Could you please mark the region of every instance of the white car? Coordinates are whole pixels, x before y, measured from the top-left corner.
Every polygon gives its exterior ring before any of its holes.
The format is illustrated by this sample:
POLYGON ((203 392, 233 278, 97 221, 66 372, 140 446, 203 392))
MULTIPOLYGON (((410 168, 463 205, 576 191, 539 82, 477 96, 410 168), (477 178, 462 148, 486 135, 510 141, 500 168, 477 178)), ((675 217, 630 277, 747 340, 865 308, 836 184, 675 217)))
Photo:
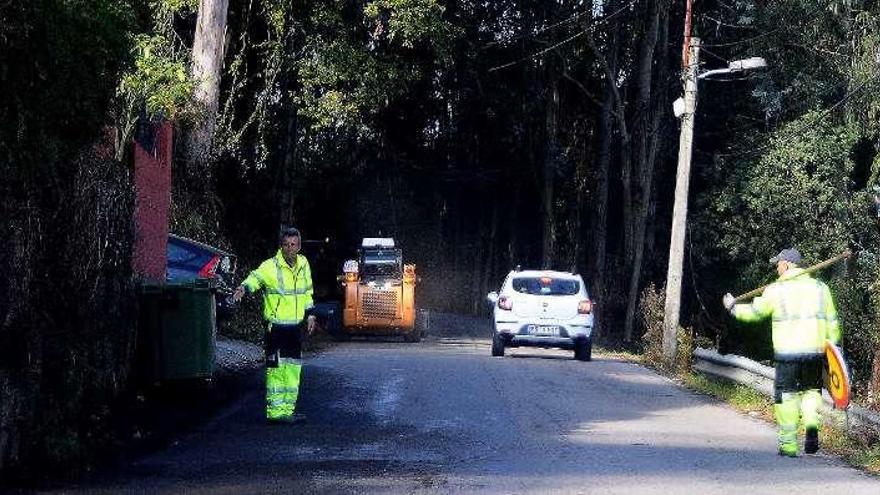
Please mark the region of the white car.
POLYGON ((499 292, 489 292, 487 299, 493 307, 493 331, 492 356, 503 356, 505 348, 524 346, 570 349, 574 351, 574 358, 583 361, 591 361, 593 320, 593 305, 581 276, 577 274, 544 270, 510 271, 505 279, 499 292))

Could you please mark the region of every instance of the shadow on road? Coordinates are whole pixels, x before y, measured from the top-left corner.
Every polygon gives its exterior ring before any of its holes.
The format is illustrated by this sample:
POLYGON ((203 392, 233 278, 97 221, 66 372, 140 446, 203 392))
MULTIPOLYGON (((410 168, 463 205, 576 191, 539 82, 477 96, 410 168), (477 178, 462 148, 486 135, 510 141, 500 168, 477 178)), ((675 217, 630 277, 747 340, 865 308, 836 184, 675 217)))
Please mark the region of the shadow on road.
POLYGON ((878 483, 826 457, 783 459, 775 455, 775 433, 770 425, 738 414, 712 400, 680 387, 641 366, 611 359, 600 359, 585 363, 573 360, 566 350, 556 354, 518 351, 505 358, 492 358, 483 338, 445 332, 419 344, 367 340, 342 343, 306 357, 298 408, 308 419, 302 424, 269 427, 264 423, 260 374, 255 373, 237 400, 222 407, 166 448, 64 491, 107 492, 125 491, 223 493, 430 493, 469 492, 516 493, 578 492, 603 493, 791 493, 808 486, 852 495, 880 493, 878 483))

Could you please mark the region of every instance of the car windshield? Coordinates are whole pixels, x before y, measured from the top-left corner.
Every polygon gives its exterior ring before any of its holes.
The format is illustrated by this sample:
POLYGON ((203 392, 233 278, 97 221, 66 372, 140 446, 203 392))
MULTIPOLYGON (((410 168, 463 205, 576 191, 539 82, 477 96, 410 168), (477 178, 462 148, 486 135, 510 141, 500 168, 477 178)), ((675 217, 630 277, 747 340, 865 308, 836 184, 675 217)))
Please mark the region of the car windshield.
POLYGON ((578 293, 580 289, 580 284, 577 280, 546 277, 519 277, 512 280, 513 290, 519 293, 534 295, 574 295, 578 293))

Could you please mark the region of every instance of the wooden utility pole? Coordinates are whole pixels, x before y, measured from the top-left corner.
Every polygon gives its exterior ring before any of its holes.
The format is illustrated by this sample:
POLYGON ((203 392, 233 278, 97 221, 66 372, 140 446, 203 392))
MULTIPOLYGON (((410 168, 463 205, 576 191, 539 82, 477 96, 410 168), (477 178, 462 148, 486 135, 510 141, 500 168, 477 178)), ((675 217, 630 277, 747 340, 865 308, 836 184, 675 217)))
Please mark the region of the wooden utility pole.
POLYGON ((688 196, 695 114, 697 99, 700 38, 691 37, 688 49, 687 63, 684 69, 684 107, 681 116, 681 128, 673 216, 672 221, 663 328, 663 351, 665 360, 670 364, 675 361, 677 350, 677 337, 680 315, 684 246, 686 232, 688 205, 688 196))
POLYGON ((687 0, 685 10, 684 33, 684 38, 682 56, 682 69, 686 70, 689 65, 691 41, 692 33, 692 8, 693 0, 687 0))

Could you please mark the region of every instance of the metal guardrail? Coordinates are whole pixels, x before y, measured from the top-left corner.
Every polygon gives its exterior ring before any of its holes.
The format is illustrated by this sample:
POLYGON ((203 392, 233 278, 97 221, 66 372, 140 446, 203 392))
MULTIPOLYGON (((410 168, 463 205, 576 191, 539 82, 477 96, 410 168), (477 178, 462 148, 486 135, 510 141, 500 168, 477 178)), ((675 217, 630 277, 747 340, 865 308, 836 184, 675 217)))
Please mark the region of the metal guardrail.
MULTIPOLYGON (((694 359, 693 369, 705 374, 726 379, 749 387, 767 396, 772 397, 775 377, 775 369, 742 356, 729 354, 723 355, 712 349, 696 348, 693 355, 694 359)), ((823 390, 824 408, 823 413, 827 415, 846 415, 845 419, 849 427, 858 427, 870 429, 875 435, 880 435, 880 414, 852 403, 845 412, 833 409, 833 403, 827 392, 823 390)))

